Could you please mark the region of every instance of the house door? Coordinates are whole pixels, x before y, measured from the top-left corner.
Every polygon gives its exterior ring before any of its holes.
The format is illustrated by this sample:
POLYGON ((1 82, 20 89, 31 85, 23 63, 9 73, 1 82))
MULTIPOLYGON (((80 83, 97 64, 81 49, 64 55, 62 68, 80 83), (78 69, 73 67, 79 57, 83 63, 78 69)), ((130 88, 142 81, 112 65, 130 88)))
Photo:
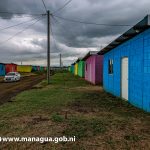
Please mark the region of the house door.
POLYGON ((121 67, 121 94, 122 98, 126 99, 127 101, 128 99, 128 59, 129 58, 126 57, 122 58, 121 67))

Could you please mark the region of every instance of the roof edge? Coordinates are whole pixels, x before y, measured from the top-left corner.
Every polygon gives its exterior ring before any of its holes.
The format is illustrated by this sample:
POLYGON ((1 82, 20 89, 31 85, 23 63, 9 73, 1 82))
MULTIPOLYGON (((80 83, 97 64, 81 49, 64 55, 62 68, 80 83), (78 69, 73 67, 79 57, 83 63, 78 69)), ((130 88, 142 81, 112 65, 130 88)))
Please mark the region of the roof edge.
POLYGON ((112 42, 97 53, 100 55, 102 55, 108 52, 122 44, 127 41, 138 35, 146 30, 150 28, 150 15, 145 16, 140 22, 139 22, 135 25, 120 36, 117 38, 112 42))
POLYGON ((97 51, 89 51, 81 60, 85 61, 86 59, 93 55, 99 55, 97 53, 99 52, 97 51))

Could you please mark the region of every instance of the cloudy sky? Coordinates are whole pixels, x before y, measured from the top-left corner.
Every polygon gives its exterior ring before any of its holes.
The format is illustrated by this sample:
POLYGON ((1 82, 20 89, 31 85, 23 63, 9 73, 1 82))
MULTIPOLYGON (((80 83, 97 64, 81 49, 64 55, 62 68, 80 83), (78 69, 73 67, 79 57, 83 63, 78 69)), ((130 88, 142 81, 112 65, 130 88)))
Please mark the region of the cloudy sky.
MULTIPOLYGON (((72 0, 67 6, 60 10, 57 10, 62 7, 68 0, 45 0, 46 7, 55 15, 51 19, 51 27, 52 31, 51 42, 51 65, 59 65, 59 55, 61 52, 62 56, 63 65, 68 65, 74 62, 78 57, 82 57, 90 50, 99 50, 104 47, 121 34, 130 28, 130 26, 113 26, 85 24, 71 22, 64 20, 59 17, 87 22, 91 22, 100 24, 119 25, 134 25, 148 14, 150 13, 150 0, 144 0, 141 1, 133 0, 72 0)), ((46 16, 34 15, 35 14, 44 14, 45 10, 43 5, 42 0, 1 0, 0 3, 0 62, 10 62, 37 65, 46 65, 46 54, 47 52, 46 45, 47 31, 46 16), (20 23, 20 25, 11 28, 7 28, 7 27, 15 25, 20 23), (12 12, 10 13, 1 13, 3 12, 12 12), (14 14, 19 13, 21 14, 14 14)))

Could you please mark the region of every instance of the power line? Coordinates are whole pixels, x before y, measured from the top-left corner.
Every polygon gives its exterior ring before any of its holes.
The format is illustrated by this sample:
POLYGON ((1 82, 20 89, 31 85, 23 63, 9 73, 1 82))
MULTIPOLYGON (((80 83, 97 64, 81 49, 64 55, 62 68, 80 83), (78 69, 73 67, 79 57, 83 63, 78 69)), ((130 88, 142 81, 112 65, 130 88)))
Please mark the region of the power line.
MULTIPOLYGON (((34 17, 30 15, 30 16, 25 15, 23 16, 13 16, 12 18, 7 16, 5 17, 0 16, 2 19, 11 19, 14 18, 12 19, 17 18, 25 18, 30 17, 30 18, 34 17)), ((42 15, 42 14, 41 13, 41 15, 42 15)), ((40 16, 40 15, 39 14, 39 16, 40 16)))
MULTIPOLYGON (((51 33, 53 34, 51 34, 53 38, 55 47, 58 51, 60 51, 58 47, 57 48, 56 40, 53 33, 52 28, 51 26, 51 33)), ((60 24, 57 19, 52 16, 53 20, 54 20, 58 23, 60 24)), ((64 26, 63 31, 64 29, 67 33, 68 32, 64 26)), ((53 22, 52 23, 54 26, 53 22)))
POLYGON ((4 14, 15 15, 29 15, 27 16, 31 15, 29 16, 35 16, 33 15, 38 16, 42 14, 30 14, 18 12, 0 12, 0 14, 4 14))
POLYGON ((3 28, 0 29, 0 31, 1 31, 11 28, 24 24, 34 20, 38 18, 40 17, 35 18, 27 21, 26 21, 13 25, 3 28))
MULTIPOLYGON (((67 31, 69 30, 67 30, 65 25, 64 27, 59 21, 61 20, 57 20, 55 16, 54 18, 52 15, 53 20, 59 24, 66 33, 68 33, 69 32, 70 33, 72 37, 76 37, 77 36, 73 33, 75 32, 70 32, 72 30, 67 31)), ((98 46, 94 46, 92 47, 96 47, 98 46)), ((107 42, 109 43, 113 42, 111 41, 112 42, 107 42)), ((88 47, 90 47, 89 45, 88 47)), ((70 28, 69 27, 69 29, 70 29, 70 28)))
POLYGON ((2 42, 0 42, 1 45, 7 42, 15 37, 29 28, 36 23, 41 20, 41 16, 40 19, 36 20, 35 22, 29 25, 22 30, 18 32, 12 36, 10 37, 6 40, 2 42))
MULTIPOLYGON (((56 41, 53 33, 52 26, 50 28, 52 34, 51 34, 54 42, 55 48, 59 51, 60 51, 56 44, 56 41)), ((53 24, 52 21, 51 23, 53 24)))
POLYGON ((116 27, 122 26, 120 27, 125 26, 133 26, 131 25, 127 25, 119 24, 121 25, 115 24, 103 24, 99 23, 89 22, 77 20, 65 18, 61 17, 62 16, 52 15, 63 20, 76 23, 84 24, 91 25, 104 26, 115 26, 113 27, 117 26, 116 27))
MULTIPOLYGON (((67 30, 65 26, 64 26, 56 19, 57 18, 52 16, 53 20, 59 24, 62 28, 64 30, 65 30, 66 33, 68 33, 68 30, 67 30)), ((72 37, 76 37, 74 33, 73 35, 73 32, 69 32, 70 33, 72 37)), ((70 31, 70 30, 69 29, 69 31, 70 31)))
POLYGON ((42 2, 46 12, 47 12, 47 10, 44 0, 42 0, 42 2))
POLYGON ((72 0, 67 1, 62 7, 61 7, 52 13, 53 14, 54 14, 60 11, 68 5, 72 0))

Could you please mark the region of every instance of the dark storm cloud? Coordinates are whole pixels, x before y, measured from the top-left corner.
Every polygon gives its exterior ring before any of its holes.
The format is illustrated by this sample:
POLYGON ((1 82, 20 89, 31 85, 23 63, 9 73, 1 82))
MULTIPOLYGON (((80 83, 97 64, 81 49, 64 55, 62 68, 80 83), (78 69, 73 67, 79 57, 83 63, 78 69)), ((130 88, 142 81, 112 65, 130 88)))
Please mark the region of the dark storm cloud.
MULTIPOLYGON (((64 62, 68 63, 68 62, 72 63, 71 58, 73 62, 75 58, 85 54, 90 48, 94 50, 96 49, 99 50, 101 46, 104 46, 121 34, 130 28, 129 26, 121 27, 102 26, 90 25, 68 22, 54 16, 55 18, 51 17, 51 25, 53 33, 54 34, 51 38, 51 52, 53 53, 53 57, 54 61, 57 57, 57 54, 62 53, 64 58, 64 62), (54 42, 53 36, 55 38, 55 44, 54 42)), ((60 11, 55 13, 54 15, 62 17, 71 19, 84 21, 88 22, 117 25, 133 25, 139 21, 147 14, 149 14, 149 10, 150 2, 149 0, 135 1, 137 0, 116 0, 112 1, 108 0, 73 0, 70 4, 60 11)), ((46 18, 42 20, 20 35, 8 42, 8 44, 0 45, 0 50, 3 55, 4 56, 0 55, 0 61, 7 60, 15 61, 21 59, 25 60, 42 59, 44 60, 46 56, 46 48, 47 44, 46 39, 46 31, 47 27, 46 18)), ((41 14, 46 13, 41 0, 2 0, 0 3, 0 12, 14 12, 32 14, 41 14)), ((27 18, 15 19, 16 15, 10 14, 4 14, 0 13, 1 21, 0 27, 4 27, 9 25, 9 23, 13 21, 12 25, 15 24, 28 19, 27 18)), ((52 13, 63 5, 68 0, 45 0, 46 6, 52 13)), ((0 32, 1 40, 6 39, 19 30, 23 29, 23 26, 16 28, 12 29, 5 32, 0 32)), ((24 17, 20 13, 20 15, 16 17, 24 17)))
MULTIPOLYGON (((42 5, 41 6, 41 1, 33 0, 24 0, 26 1, 18 0, 1 0, 0 5, 0 11, 3 12, 21 13, 31 14, 32 13, 43 13, 44 11, 42 5)), ((12 14, 7 14, 8 17, 12 17, 14 15, 12 14)), ((6 17, 6 15, 4 16, 4 14, 1 14, 1 17, 3 17, 3 16, 6 17)))
MULTIPOLYGON (((84 1, 79 3, 80 7, 75 7, 76 9, 64 11, 64 13, 58 15, 65 17, 63 18, 68 18, 72 19, 85 21, 92 22, 116 25, 125 25, 133 25, 138 21, 144 17, 148 12, 149 14, 149 6, 146 4, 150 4, 150 2, 146 1, 141 1, 137 3, 136 2, 135 0, 129 1, 119 1, 121 0, 111 1, 106 0, 104 1, 92 1, 88 0, 87 2, 84 1)), ((129 29, 131 27, 115 27, 103 26, 85 25, 74 23, 66 22, 61 19, 57 18, 62 25, 58 25, 60 26, 54 30, 58 30, 58 38, 60 42, 64 42, 68 43, 69 46, 77 47, 81 47, 83 42, 83 47, 90 47, 89 44, 89 40, 93 41, 92 40, 92 38, 98 37, 98 38, 110 36, 114 36, 122 33, 129 29), (68 28, 69 32, 64 33, 63 27, 68 28), (78 37, 84 37, 84 41, 80 41, 79 42, 78 37), (63 34, 64 36, 65 37, 60 37, 59 34, 63 34), (74 40, 69 40, 72 35, 73 39, 74 40)), ((56 20, 54 24, 57 24, 56 20)))

